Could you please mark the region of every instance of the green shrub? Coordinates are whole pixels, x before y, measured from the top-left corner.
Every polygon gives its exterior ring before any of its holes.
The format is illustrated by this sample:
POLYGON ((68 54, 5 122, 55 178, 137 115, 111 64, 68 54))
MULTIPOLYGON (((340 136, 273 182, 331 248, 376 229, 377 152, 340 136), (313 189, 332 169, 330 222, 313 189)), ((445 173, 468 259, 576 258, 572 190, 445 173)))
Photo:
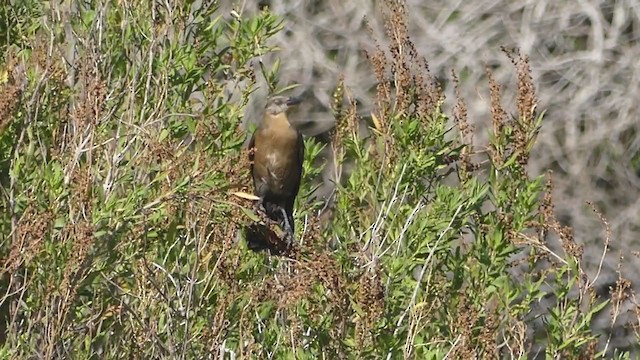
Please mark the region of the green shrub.
POLYGON ((406 7, 390 1, 387 24, 390 45, 367 54, 377 81, 376 108, 370 116, 360 116, 345 84, 337 83, 332 110, 337 123, 329 144, 340 180, 323 213, 318 214, 325 204, 313 198, 312 180, 324 169, 311 166, 324 146, 311 138, 306 140, 305 178, 297 204, 298 244, 286 257, 250 252, 239 234, 256 218, 250 202, 233 194, 251 191, 242 118, 258 76, 265 78, 272 93, 289 89, 278 84, 278 66, 253 68, 252 59, 274 51, 268 40, 283 27, 282 20, 266 11, 254 15, 221 13, 214 3, 184 1, 152 5, 142 2, 71 2, 67 5, 26 1, 26 7, 3 5, 0 14, 9 20, 3 57, 0 106, 0 180, 3 186, 2 203, 3 315, 6 328, 2 355, 12 358, 205 358, 211 356, 297 358, 423 358, 522 357, 539 348, 550 357, 574 358, 595 356, 597 337, 589 331, 591 319, 607 302, 594 298, 592 283, 580 268, 581 250, 554 218, 550 178, 528 176, 525 166, 542 122, 527 58, 507 50, 518 76, 516 116, 509 116, 500 103, 500 87, 489 75, 493 129, 487 150, 475 149, 463 99, 458 98, 451 117, 443 113, 443 91, 413 47, 406 29, 406 7), (22 10, 39 16, 29 20, 13 21, 22 10), (548 309, 536 310, 550 296, 554 299, 548 309), (551 250, 556 238, 563 252, 551 250), (368 129, 369 137, 357 136, 368 129))

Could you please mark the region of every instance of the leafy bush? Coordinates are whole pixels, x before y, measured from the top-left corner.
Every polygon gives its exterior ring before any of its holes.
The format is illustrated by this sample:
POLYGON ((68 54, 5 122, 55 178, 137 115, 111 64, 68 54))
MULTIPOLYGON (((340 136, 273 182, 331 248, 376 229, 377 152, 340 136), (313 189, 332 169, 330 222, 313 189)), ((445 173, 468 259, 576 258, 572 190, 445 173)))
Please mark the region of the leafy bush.
MULTIPOLYGON (((591 318, 607 303, 594 296, 592 284, 580 268, 581 250, 554 218, 550 178, 528 176, 525 166, 542 122, 527 58, 506 49, 518 74, 516 116, 510 117, 500 103, 500 85, 490 80, 493 132, 487 150, 474 149, 464 101, 459 97, 452 116, 444 115, 442 91, 408 38, 405 6, 390 1, 387 22, 389 46, 368 54, 377 83, 375 113, 363 117, 342 82, 335 87, 333 113, 337 123, 330 142, 339 181, 333 197, 325 202, 313 197, 312 181, 322 170, 309 164, 317 162, 322 145, 312 139, 306 139, 305 177, 297 205, 298 242, 286 257, 248 251, 241 230, 256 219, 251 202, 233 193, 251 191, 242 118, 259 76, 265 78, 272 93, 291 88, 278 83, 278 66, 254 68, 251 60, 274 51, 268 40, 283 27, 282 20, 265 10, 254 16, 221 13, 213 2, 181 1, 151 6, 142 2, 72 2, 66 5, 26 1, 29 13, 42 15, 27 21, 11 21, 3 56, 0 116, 0 178, 4 189, 2 200, 3 315, 6 326, 3 355, 12 358, 122 358, 288 357, 413 358, 523 357, 538 349, 551 357, 594 357, 598 338, 589 329, 591 318), (535 310, 547 296, 556 299, 547 309, 535 310), (557 237, 564 252, 550 250, 557 237)), ((1 15, 14 20, 19 6, 3 5, 1 15)))

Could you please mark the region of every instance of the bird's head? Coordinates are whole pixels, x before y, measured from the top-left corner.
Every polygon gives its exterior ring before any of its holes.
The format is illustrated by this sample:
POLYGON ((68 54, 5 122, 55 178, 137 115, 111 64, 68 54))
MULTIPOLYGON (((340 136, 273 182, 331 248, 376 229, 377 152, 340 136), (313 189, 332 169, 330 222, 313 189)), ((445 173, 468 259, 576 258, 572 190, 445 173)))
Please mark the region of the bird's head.
POLYGON ((286 112, 289 107, 294 106, 300 103, 301 99, 297 97, 273 96, 267 102, 266 107, 266 111, 269 115, 274 116, 281 114, 286 112))

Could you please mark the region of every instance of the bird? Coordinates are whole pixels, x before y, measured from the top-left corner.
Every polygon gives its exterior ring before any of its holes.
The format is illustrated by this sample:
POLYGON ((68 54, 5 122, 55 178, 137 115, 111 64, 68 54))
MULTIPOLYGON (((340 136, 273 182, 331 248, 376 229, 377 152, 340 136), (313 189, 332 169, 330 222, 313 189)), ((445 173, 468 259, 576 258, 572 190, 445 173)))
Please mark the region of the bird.
POLYGON ((254 132, 248 145, 249 151, 249 157, 254 187, 254 193, 259 199, 261 208, 271 220, 278 222, 286 232, 285 240, 287 245, 291 245, 294 239, 294 227, 293 211, 295 200, 299 191, 302 175, 304 155, 304 145, 302 133, 292 125, 287 116, 287 110, 291 107, 299 104, 302 100, 297 97, 274 96, 269 98, 265 107, 263 119, 254 132))

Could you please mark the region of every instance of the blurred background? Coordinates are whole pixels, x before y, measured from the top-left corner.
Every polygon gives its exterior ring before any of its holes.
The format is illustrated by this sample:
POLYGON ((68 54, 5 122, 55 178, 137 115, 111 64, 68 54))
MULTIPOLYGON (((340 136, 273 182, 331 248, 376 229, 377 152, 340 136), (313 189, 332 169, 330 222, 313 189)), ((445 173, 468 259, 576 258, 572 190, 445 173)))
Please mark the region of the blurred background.
MULTIPOLYGON (((582 0, 566 1, 544 0, 407 0, 410 20, 409 31, 418 53, 427 60, 431 73, 441 81, 447 98, 445 109, 450 109, 455 101, 450 73, 453 68, 461 79, 460 89, 469 109, 469 119, 475 129, 475 141, 478 149, 485 147, 490 123, 488 87, 485 69, 490 66, 499 83, 503 84, 503 106, 514 113, 515 71, 499 47, 518 48, 529 57, 539 98, 538 111, 545 111, 542 131, 533 153, 529 172, 531 176, 543 175, 548 169, 553 171, 555 210, 562 224, 572 226, 577 242, 584 246, 584 267, 592 277, 597 272, 605 243, 605 227, 585 202, 590 200, 603 214, 611 226, 611 241, 597 285, 600 294, 606 294, 618 278, 618 272, 631 281, 636 292, 640 283, 639 233, 638 218, 640 203, 639 109, 640 91, 640 0, 582 0)), ((341 75, 359 103, 359 113, 370 115, 375 80, 364 52, 375 47, 373 39, 385 40, 381 2, 360 0, 340 1, 273 0, 224 5, 239 13, 253 12, 265 6, 285 19, 285 30, 277 36, 281 66, 281 84, 300 83, 294 94, 304 94, 307 100, 295 117, 303 119, 306 136, 320 136, 334 125, 330 110, 331 94, 341 75)), ((629 318, 620 318, 614 326, 614 339, 621 341, 629 318)), ((596 328, 611 329, 611 321, 606 314, 597 319, 596 328)), ((264 65, 271 66, 275 58, 263 58, 264 65)))

